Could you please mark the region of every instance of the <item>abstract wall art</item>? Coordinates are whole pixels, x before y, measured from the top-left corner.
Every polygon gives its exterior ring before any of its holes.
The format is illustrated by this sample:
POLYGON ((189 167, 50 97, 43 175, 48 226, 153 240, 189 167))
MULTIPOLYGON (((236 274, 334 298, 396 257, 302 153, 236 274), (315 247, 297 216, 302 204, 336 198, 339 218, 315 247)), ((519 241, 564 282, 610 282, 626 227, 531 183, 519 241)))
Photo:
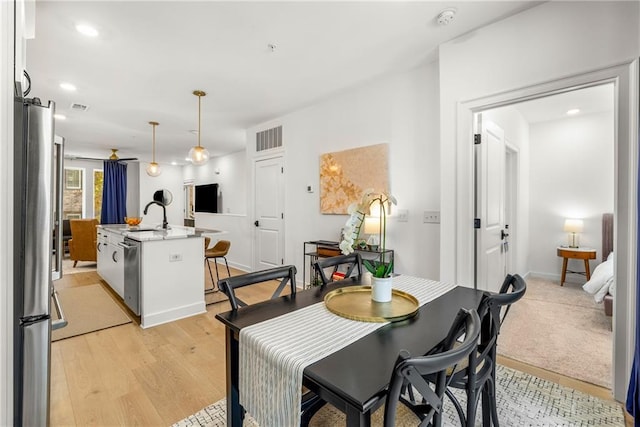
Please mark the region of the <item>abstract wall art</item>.
POLYGON ((388 144, 385 143, 323 154, 320 158, 320 209, 322 214, 346 214, 348 206, 360 199, 364 190, 371 189, 375 191, 388 193, 389 189, 388 144))

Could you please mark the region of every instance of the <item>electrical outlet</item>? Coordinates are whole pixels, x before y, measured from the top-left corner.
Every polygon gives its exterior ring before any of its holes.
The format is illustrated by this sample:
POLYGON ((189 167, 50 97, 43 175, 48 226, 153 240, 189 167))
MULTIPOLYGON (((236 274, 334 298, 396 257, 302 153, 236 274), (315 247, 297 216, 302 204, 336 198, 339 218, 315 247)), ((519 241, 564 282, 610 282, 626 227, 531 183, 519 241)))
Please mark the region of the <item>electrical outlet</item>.
POLYGON ((424 223, 440 223, 440 212, 438 211, 424 211, 423 220, 424 223))
POLYGON ((409 212, 407 209, 398 209, 397 214, 397 218, 398 222, 408 222, 408 218, 409 212))
POLYGON ((171 255, 170 253, 170 257, 169 261, 172 262, 182 261, 182 254, 176 253, 172 253, 171 255))

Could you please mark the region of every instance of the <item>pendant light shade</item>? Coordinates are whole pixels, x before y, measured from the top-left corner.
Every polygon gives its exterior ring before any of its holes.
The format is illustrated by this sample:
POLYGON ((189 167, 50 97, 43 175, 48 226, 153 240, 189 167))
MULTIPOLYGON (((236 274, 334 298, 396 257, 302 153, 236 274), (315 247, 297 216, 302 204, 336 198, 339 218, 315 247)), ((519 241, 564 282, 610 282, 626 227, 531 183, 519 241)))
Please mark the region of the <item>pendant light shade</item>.
POLYGON ((153 129, 152 134, 152 162, 147 166, 146 171, 147 174, 152 177, 157 177, 163 172, 159 164, 155 160, 155 127, 160 124, 158 122, 150 121, 149 124, 151 124, 153 129))
POLYGON ((206 94, 204 91, 196 90, 192 93, 198 97, 198 129, 197 133, 198 139, 198 145, 193 147, 189 152, 188 156, 191 161, 193 165, 203 165, 207 163, 209 159, 209 153, 207 149, 201 146, 201 97, 206 96, 206 94))

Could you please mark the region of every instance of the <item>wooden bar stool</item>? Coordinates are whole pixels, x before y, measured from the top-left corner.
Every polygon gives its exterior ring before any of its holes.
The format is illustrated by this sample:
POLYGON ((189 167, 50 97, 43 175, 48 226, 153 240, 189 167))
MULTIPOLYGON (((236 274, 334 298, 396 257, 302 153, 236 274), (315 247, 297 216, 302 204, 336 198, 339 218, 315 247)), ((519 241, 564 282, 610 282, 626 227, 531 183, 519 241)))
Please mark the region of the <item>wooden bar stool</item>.
POLYGON ((231 243, 227 240, 219 240, 212 248, 208 248, 211 239, 209 237, 205 237, 205 262, 207 263, 212 283, 212 288, 208 289, 205 289, 205 293, 217 292, 220 288, 216 289, 216 283, 220 280, 217 263, 217 259, 220 258, 224 259, 229 278, 231 276, 226 256, 228 253, 231 243), (217 281, 214 281, 212 272, 209 260, 214 258, 217 281))

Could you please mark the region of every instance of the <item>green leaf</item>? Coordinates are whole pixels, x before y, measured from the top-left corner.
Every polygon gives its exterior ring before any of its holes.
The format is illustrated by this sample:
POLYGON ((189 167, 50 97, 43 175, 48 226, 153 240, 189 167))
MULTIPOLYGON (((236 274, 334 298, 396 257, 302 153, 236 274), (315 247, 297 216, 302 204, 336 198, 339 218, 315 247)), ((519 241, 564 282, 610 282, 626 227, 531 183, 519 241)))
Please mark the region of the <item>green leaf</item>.
POLYGON ((372 274, 375 274, 375 270, 376 270, 373 264, 368 260, 363 260, 363 264, 368 271, 372 274))

